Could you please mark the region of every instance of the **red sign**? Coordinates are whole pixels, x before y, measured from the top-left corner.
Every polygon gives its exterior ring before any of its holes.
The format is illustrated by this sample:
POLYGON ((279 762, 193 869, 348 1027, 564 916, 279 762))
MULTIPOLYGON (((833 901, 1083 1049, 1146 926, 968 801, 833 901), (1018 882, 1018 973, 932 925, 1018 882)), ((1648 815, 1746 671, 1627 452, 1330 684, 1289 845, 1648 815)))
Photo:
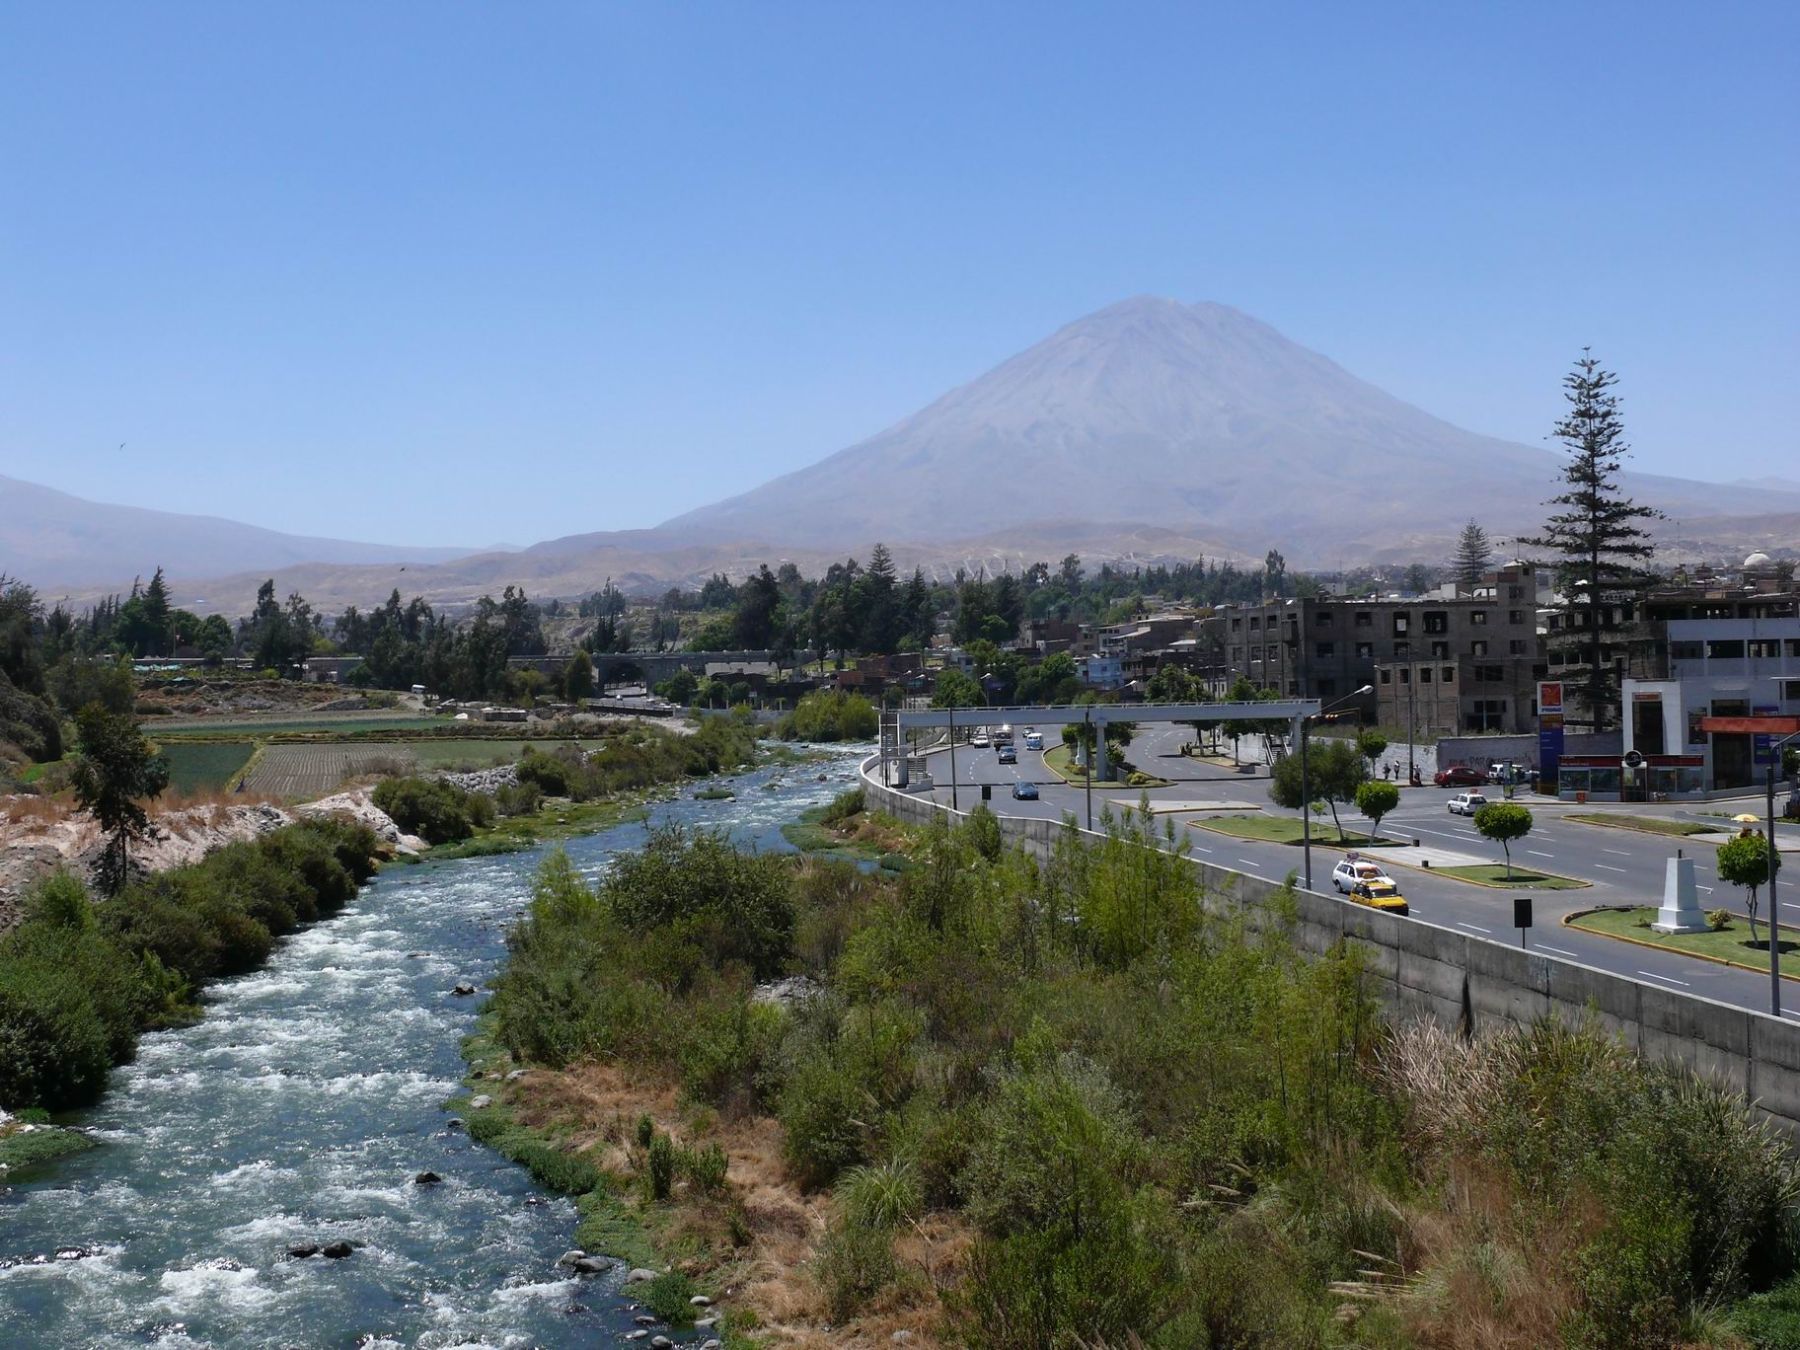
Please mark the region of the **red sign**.
POLYGON ((1540 713, 1549 712, 1560 714, 1563 710, 1563 684, 1559 681, 1540 682, 1538 700, 1540 713))

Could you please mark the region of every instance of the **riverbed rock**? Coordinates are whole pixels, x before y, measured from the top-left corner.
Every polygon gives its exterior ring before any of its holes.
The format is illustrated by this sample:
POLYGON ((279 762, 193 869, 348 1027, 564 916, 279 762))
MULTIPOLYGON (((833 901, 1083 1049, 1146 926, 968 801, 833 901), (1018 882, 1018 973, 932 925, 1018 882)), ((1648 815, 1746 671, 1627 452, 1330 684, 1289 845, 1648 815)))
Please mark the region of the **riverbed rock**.
POLYGON ((689 1302, 691 1306, 702 1308, 710 1307, 712 1304, 712 1299, 704 1295, 697 1294, 690 1297, 689 1302))
POLYGON ((799 975, 757 985, 752 991, 751 1003, 777 1006, 790 1010, 808 1002, 822 991, 822 986, 810 977, 799 975))
POLYGON ((454 985, 452 992, 453 996, 462 997, 473 996, 476 992, 476 987, 472 984, 465 982, 454 985))
POLYGON ((634 1318, 634 1324, 639 1326, 650 1327, 658 1325, 661 1321, 661 1319, 653 1315, 645 1313, 639 1313, 634 1318))
POLYGON ((650 1339, 649 1344, 652 1350, 671 1350, 674 1344, 671 1338, 665 1335, 656 1335, 650 1339))
POLYGON ((522 1068, 518 1068, 510 1071, 505 1076, 505 1081, 512 1082, 517 1081, 525 1077, 528 1071, 522 1068))
POLYGON ((586 1253, 581 1249, 570 1249, 561 1255, 556 1262, 557 1266, 573 1267, 577 1261, 586 1258, 586 1253))
POLYGON ((320 1250, 319 1244, 298 1244, 287 1248, 287 1256, 298 1259, 306 1259, 318 1254, 320 1250))
POLYGON ((601 1274, 610 1270, 613 1265, 612 1259, 602 1256, 584 1256, 571 1264, 576 1271, 583 1274, 601 1274))
POLYGON ((468 1106, 470 1110, 480 1110, 492 1106, 493 1098, 488 1094, 479 1094, 469 1099, 468 1106))
POLYGON ((634 1268, 629 1271, 624 1280, 624 1284, 632 1284, 650 1281, 657 1278, 657 1272, 644 1268, 634 1268))
POLYGON ((446 1121, 446 1129, 450 1131, 461 1131, 466 1128, 465 1123, 461 1118, 452 1116, 446 1121))
POLYGON ((320 1249, 320 1255, 335 1260, 347 1258, 352 1254, 353 1248, 351 1242, 340 1240, 326 1245, 320 1249))
POLYGON ((441 1176, 433 1171, 427 1170, 417 1173, 414 1179, 414 1184, 424 1186, 435 1185, 442 1181, 441 1176))

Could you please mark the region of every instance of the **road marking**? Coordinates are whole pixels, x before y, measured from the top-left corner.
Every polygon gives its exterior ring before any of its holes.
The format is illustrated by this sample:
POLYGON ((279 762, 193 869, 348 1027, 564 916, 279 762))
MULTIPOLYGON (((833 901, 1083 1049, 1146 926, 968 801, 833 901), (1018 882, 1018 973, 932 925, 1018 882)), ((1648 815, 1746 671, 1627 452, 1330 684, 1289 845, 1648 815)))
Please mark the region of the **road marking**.
POLYGON ((1782 1015, 1786 1017, 1795 1017, 1800 1018, 1800 1011, 1798 1011, 1787 1009, 1782 1009, 1782 1015))
POLYGON ((1646 977, 1670 983, 1685 988, 1692 987, 1687 982, 1676 980, 1670 977, 1660 975, 1639 969, 1637 973, 1646 977))
POLYGON ((1607 849, 1601 850, 1609 855, 1618 856, 1636 856, 1627 851, 1607 849))
POLYGON ((1628 873, 1628 869, 1604 864, 1593 864, 1596 868, 1613 871, 1624 874, 1628 873))
POLYGON ((1697 886, 1696 890, 1711 894, 1714 888, 1711 887, 1697 886))
POLYGON ((1214 850, 1201 846, 1193 845, 1194 850, 1202 853, 1211 854, 1214 850))
POLYGON ((1254 860, 1245 859, 1240 857, 1238 861, 1248 867, 1252 868, 1258 865, 1260 865, 1254 860))
POLYGON ((1458 921, 1458 925, 1486 934, 1491 934, 1492 930, 1487 928, 1462 921, 1458 921))
POLYGON ((1538 950, 1547 951, 1573 959, 1578 959, 1577 954, 1573 952, 1546 944, 1540 943, 1535 945, 1538 950))
POLYGON ((1532 850, 1525 850, 1529 855, 1544 858, 1553 858, 1554 854, 1532 850))

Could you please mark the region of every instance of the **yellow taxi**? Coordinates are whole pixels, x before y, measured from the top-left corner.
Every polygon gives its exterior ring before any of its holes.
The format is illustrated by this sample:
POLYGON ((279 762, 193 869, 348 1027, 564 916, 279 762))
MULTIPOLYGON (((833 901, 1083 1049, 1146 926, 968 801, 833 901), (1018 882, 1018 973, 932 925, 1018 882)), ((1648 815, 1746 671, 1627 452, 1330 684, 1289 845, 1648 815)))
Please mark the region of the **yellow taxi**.
POLYGON ((1380 876, 1357 881, 1349 890, 1349 897, 1353 902, 1388 912, 1404 915, 1410 912, 1408 904, 1395 883, 1390 877, 1380 876))

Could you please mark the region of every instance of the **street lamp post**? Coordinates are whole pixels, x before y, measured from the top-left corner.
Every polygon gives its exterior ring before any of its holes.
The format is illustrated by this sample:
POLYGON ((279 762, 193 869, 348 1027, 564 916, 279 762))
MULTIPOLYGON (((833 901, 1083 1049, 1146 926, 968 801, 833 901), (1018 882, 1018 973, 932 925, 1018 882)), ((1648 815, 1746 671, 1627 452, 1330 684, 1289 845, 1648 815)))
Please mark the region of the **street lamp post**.
POLYGON ((1783 748, 1800 737, 1798 731, 1770 744, 1766 774, 1767 795, 1766 804, 1766 844, 1768 851, 1768 888, 1770 947, 1771 1011, 1774 1016, 1781 1016, 1780 1000, 1779 909, 1776 886, 1779 858, 1775 830, 1775 788, 1776 770, 1783 757, 1783 748))
POLYGON ((1414 758, 1416 738, 1416 677, 1417 667, 1413 665, 1408 672, 1409 714, 1408 761, 1408 786, 1413 783, 1415 772, 1414 758))
POLYGON ((1301 768, 1304 888, 1310 891, 1312 887, 1310 816, 1311 812, 1310 785, 1307 755, 1307 724, 1315 718, 1324 716, 1343 704, 1372 692, 1373 685, 1365 685, 1315 714, 1305 715, 1297 719, 1299 724, 1298 746, 1301 768))

